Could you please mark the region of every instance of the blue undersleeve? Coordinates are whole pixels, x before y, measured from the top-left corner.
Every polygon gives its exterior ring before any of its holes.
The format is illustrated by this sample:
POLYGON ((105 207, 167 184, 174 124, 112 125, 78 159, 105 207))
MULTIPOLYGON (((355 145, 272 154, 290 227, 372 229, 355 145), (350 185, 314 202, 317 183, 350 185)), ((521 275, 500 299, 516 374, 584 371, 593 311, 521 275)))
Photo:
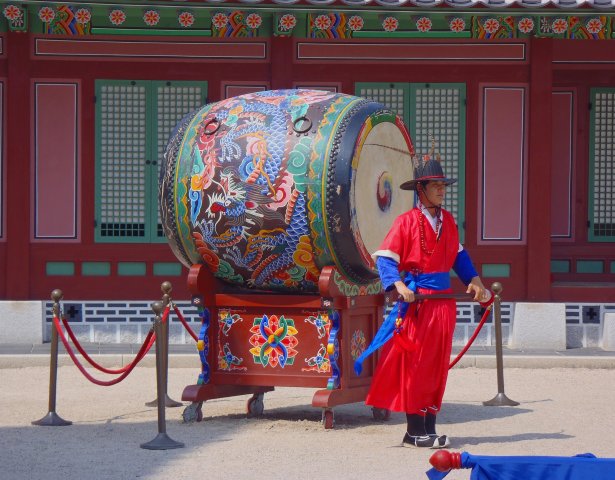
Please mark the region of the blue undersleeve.
POLYGON ((478 275, 478 274, 473 265, 469 255, 465 249, 457 253, 453 269, 462 282, 467 286, 473 278, 478 275))
POLYGON ((385 291, 391 291, 394 287, 394 283, 401 280, 400 274, 398 268, 398 263, 394 260, 388 257, 377 256, 376 264, 383 287, 385 291))

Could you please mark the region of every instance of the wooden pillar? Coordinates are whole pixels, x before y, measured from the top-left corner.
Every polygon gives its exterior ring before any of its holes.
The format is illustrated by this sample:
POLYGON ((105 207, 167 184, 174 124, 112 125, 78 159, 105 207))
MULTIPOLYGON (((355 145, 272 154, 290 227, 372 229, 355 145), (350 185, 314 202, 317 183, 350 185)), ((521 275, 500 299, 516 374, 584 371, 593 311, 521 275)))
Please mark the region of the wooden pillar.
POLYGON ((293 66, 294 62, 293 41, 292 36, 272 36, 270 46, 271 50, 270 57, 270 83, 272 89, 287 89, 293 87, 293 66))
POLYGON ((31 94, 29 73, 30 54, 29 50, 30 36, 26 33, 8 32, 6 38, 6 49, 8 74, 5 117, 6 121, 6 169, 7 211, 6 272, 6 299, 14 300, 29 299, 30 260, 31 194, 30 170, 31 164, 30 152, 31 132, 30 124, 31 94))
POLYGON ((528 203, 527 236, 527 300, 532 301, 550 301, 551 277, 550 272, 551 250, 551 204, 552 122, 552 86, 553 82, 552 61, 553 40, 532 38, 530 42, 530 87, 529 110, 527 198, 528 203))

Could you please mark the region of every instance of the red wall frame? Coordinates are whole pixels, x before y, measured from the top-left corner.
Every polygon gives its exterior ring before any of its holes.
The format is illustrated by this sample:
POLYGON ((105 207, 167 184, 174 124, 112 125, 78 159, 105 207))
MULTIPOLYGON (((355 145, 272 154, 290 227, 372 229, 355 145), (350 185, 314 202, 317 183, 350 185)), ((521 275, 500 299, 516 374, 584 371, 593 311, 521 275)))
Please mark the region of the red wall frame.
MULTIPOLYGON (((521 60, 498 63, 498 68, 484 68, 490 63, 476 59, 467 62, 443 63, 424 61, 418 69, 416 62, 401 62, 393 68, 369 68, 359 59, 338 64, 298 60, 296 52, 296 41, 289 37, 275 37, 268 40, 267 60, 244 63, 230 61, 216 62, 216 68, 211 68, 212 62, 183 59, 166 62, 152 59, 121 58, 98 63, 87 59, 35 57, 32 37, 27 34, 8 33, 5 44, 5 58, 0 57, 0 72, 14 72, 6 80, 13 86, 37 77, 53 80, 72 78, 81 81, 82 114, 81 121, 82 169, 81 211, 82 231, 81 243, 71 246, 53 242, 42 245, 21 241, 25 238, 18 215, 7 216, 7 229, 13 236, 9 242, 0 243, 0 266, 7 274, 0 276, 0 295, 4 298, 48 298, 51 289, 61 287, 71 298, 92 299, 131 299, 158 298, 160 278, 151 276, 151 263, 177 261, 165 244, 137 245, 103 245, 94 243, 94 197, 94 154, 95 132, 94 85, 95 79, 192 80, 207 80, 209 87, 209 102, 222 99, 223 84, 243 82, 246 77, 268 84, 272 88, 290 88, 295 84, 337 84, 344 93, 354 94, 354 82, 464 82, 467 88, 467 138, 478 138, 478 125, 472 119, 478 118, 480 83, 529 83, 531 65, 527 55, 521 60), (114 274, 109 277, 49 277, 45 275, 45 261, 74 261, 78 267, 80 261, 110 261, 114 273, 117 262, 136 260, 147 262, 147 275, 144 282, 130 282, 114 274), (10 288, 6 287, 8 278, 14 285, 10 288)), ((525 283, 528 273, 527 247, 523 246, 478 245, 476 234, 477 220, 474 215, 466 215, 466 246, 478 267, 486 263, 510 263, 511 279, 502 279, 505 300, 523 300, 527 294, 525 283)), ((26 125, 31 119, 18 108, 30 104, 31 100, 18 91, 9 108, 16 114, 10 133, 13 139, 7 154, 12 158, 29 154, 29 147, 25 148, 18 142, 29 142, 26 125)), ((466 143, 466 212, 477 211, 478 175, 478 145, 473 140, 466 143)), ((553 83, 580 85, 578 100, 580 106, 587 102, 589 85, 585 72, 580 71, 577 64, 554 64, 553 83)), ((579 112, 576 150, 577 156, 576 188, 580 195, 586 194, 587 163, 586 112, 579 112)), ((575 226, 577 237, 574 243, 582 250, 586 241, 583 224, 588 214, 576 201, 575 226)), ((12 165, 5 179, 17 180, 7 191, 11 199, 20 197, 19 168, 12 165)), ((174 285, 174 298, 186 298, 185 277, 170 278, 174 285)), ((593 80, 598 83, 615 84, 615 77, 612 73, 593 80)), ((608 42, 590 42, 595 49, 605 49, 608 42)), ((554 59, 560 58, 560 43, 554 42, 554 59)), ((615 72, 615 65, 603 65, 604 71, 615 72)), ((533 47, 532 42, 522 42, 529 53, 533 47)), ((602 245, 596 245, 595 254, 604 254, 602 245)), ((554 245, 554 255, 561 247, 554 245)), ((494 279, 484 278, 488 285, 494 279)), ((585 48, 589 43, 577 42, 585 48)), ((430 41, 426 43, 447 43, 430 41)))

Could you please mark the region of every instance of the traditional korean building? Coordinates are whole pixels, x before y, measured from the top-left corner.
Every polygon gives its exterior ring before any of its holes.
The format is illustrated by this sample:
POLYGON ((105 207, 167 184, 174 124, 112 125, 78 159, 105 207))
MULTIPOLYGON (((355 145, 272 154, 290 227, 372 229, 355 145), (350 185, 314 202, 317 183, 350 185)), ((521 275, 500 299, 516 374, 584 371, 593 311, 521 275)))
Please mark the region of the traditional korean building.
POLYGON ((456 215, 461 236, 486 284, 500 280, 506 302, 544 302, 568 305, 568 323, 598 328, 606 312, 615 310, 615 7, 612 0, 571 0, 547 1, 397 0, 93 1, 0 1, 0 135, 0 300, 46 300, 52 288, 61 288, 67 297, 107 307, 111 301, 130 310, 131 302, 158 297, 160 281, 172 280, 175 298, 187 299, 186 272, 169 250, 158 220, 157 185, 161 155, 177 120, 201 105, 248 92, 282 88, 317 88, 361 96, 381 102, 403 117, 418 152, 429 150, 431 132, 437 139, 447 175, 460 178, 447 198, 447 208, 456 215))

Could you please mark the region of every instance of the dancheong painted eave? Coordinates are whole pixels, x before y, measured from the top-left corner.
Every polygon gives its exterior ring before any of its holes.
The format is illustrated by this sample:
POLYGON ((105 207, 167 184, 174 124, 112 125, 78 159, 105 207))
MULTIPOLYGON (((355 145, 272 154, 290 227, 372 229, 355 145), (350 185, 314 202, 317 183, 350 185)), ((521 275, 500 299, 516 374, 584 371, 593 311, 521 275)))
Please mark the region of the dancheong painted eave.
MULTIPOLYGON (((573 8, 584 7, 604 9, 615 9, 615 0, 559 0, 555 1, 547 0, 489 0, 485 1, 481 0, 239 0, 239 3, 250 4, 308 5, 316 5, 320 6, 335 5, 364 6, 403 7, 419 8, 426 7, 457 7, 461 8, 476 7, 490 7, 495 8, 516 7, 538 8, 552 6, 563 8, 573 8)), ((214 4, 225 3, 226 0, 188 0, 189 3, 199 3, 214 4)))
MULTIPOLYGON (((550 8, 572 9, 581 8, 586 9, 615 10, 615 0, 477 0, 227 0, 188 0, 166 1, 153 1, 91 0, 78 2, 82 5, 119 5, 144 7, 148 5, 155 6, 174 6, 181 5, 190 7, 240 4, 245 5, 260 5, 309 6, 335 6, 405 8, 428 8, 432 7, 449 8, 523 8, 533 9, 550 8)), ((4 4, 8 3, 21 4, 59 4, 74 3, 69 1, 29 0, 17 0, 13 2, 1 2, 4 4)))

